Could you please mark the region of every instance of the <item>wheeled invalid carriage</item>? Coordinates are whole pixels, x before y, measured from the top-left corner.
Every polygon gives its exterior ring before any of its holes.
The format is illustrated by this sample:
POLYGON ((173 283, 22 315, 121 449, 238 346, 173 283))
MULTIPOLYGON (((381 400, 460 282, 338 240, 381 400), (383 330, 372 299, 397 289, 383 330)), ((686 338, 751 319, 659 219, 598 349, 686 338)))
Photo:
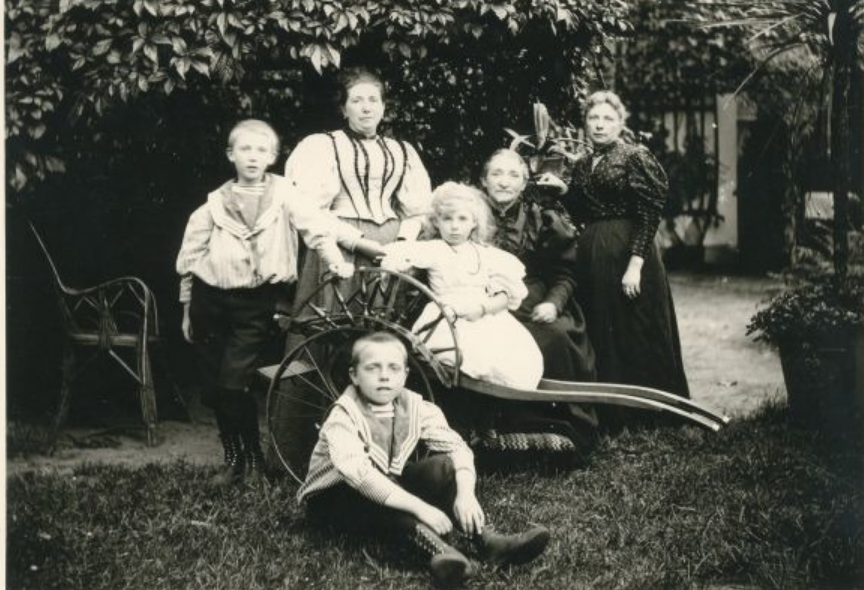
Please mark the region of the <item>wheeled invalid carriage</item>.
MULTIPOLYGON (((355 270, 361 280, 354 292, 345 292, 344 284, 335 276, 323 281, 316 291, 307 298, 288 328, 295 343, 279 365, 263 369, 262 374, 270 380, 267 401, 267 423, 271 444, 271 457, 300 482, 305 475, 309 457, 328 409, 349 383, 348 371, 351 343, 362 334, 380 330, 393 332, 402 338, 409 350, 409 388, 442 405, 451 422, 460 423, 442 397, 454 402, 468 397, 518 401, 530 404, 559 405, 570 409, 578 419, 592 421, 591 407, 598 404, 620 406, 665 413, 713 431, 719 430, 729 419, 694 402, 656 389, 608 383, 569 382, 543 379, 535 390, 519 389, 483 382, 460 373, 461 358, 457 326, 445 305, 416 277, 375 267, 362 267, 355 270), (442 324, 451 332, 455 346, 436 350, 428 345, 432 332, 442 324), (437 307, 439 314, 424 326, 413 326, 428 303, 437 307), (314 304, 323 297, 334 300, 330 311, 314 304)), ((510 424, 494 441, 475 437, 475 443, 490 448, 539 449, 578 453, 585 443, 573 429, 559 428, 561 421, 539 419, 535 417, 522 424, 510 424)))

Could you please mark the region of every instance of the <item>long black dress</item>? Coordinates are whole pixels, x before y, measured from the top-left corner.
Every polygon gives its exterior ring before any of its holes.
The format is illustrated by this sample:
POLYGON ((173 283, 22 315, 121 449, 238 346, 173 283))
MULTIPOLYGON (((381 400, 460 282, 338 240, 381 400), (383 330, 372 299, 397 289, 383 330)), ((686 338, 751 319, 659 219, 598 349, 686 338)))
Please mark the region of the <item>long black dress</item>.
MULTIPOLYGON (((544 378, 571 381, 594 381, 596 376, 593 350, 589 341, 584 318, 581 311, 572 298, 576 287, 573 263, 575 256, 575 242, 568 237, 555 233, 553 224, 544 223, 542 210, 538 203, 522 199, 505 210, 490 200, 497 227, 493 245, 516 256, 526 267, 525 283, 528 289, 528 295, 514 315, 529 331, 537 342, 544 359, 544 378), (554 304, 559 316, 553 323, 534 323, 530 317, 534 306, 545 301, 554 304)), ((555 216, 555 211, 548 211, 547 216, 555 216)))
POLYGON ((597 380, 653 387, 689 398, 689 390, 683 366, 677 322, 665 269, 654 241, 668 186, 664 170, 644 147, 615 142, 595 152, 594 158, 599 160, 592 169, 592 158, 588 157, 576 163, 568 193, 564 196, 564 204, 576 220, 587 225, 579 237, 576 275, 579 286, 576 296, 585 314, 589 335, 597 357, 597 380), (641 274, 641 295, 631 300, 624 295, 621 281, 632 254, 645 259, 641 274))

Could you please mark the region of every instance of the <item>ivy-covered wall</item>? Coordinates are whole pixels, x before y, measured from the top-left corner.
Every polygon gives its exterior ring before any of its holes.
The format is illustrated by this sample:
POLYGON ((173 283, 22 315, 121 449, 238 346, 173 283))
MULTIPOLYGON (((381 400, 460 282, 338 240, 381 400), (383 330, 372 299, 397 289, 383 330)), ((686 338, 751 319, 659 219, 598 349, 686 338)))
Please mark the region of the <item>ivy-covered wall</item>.
MULTIPOLYGON (((524 110, 536 97, 564 107, 584 88, 594 57, 603 54, 607 37, 627 31, 624 0, 519 0, 501 3, 476 0, 397 1, 229 0, 14 0, 6 6, 7 140, 10 159, 10 186, 16 194, 34 181, 71 167, 76 155, 71 148, 85 139, 90 143, 113 141, 120 118, 147 116, 162 140, 169 142, 183 130, 171 118, 185 104, 218 144, 228 120, 255 113, 275 122, 290 147, 300 134, 319 128, 330 111, 326 95, 328 75, 345 63, 362 63, 380 68, 392 86, 391 118, 394 130, 405 133, 424 148, 434 174, 452 176, 453 151, 490 133, 496 123, 524 110)), ((135 146, 123 145, 125 153, 135 146)))

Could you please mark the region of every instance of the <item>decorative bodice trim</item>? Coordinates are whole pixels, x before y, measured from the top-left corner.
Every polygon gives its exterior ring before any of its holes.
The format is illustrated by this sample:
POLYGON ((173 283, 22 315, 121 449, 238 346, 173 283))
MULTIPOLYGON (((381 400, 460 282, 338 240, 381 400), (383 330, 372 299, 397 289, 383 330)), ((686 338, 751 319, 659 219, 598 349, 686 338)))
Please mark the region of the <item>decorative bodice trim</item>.
MULTIPOLYGON (((344 131, 327 133, 332 143, 341 185, 351 208, 359 219, 370 219, 380 224, 390 219, 397 219, 398 216, 394 210, 393 198, 398 192, 404 179, 408 154, 404 142, 388 138, 359 139, 349 135, 344 131)), ((334 209, 341 209, 338 197, 334 209)))

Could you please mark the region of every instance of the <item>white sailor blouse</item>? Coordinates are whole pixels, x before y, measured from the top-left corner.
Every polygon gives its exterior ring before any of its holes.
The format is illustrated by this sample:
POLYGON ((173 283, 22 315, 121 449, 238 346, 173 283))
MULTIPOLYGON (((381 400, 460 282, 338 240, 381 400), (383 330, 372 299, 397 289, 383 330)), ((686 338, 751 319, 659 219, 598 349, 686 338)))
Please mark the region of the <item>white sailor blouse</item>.
POLYGON ((207 202, 191 214, 176 263, 176 270, 182 276, 179 300, 184 303, 190 301, 193 275, 209 285, 221 289, 254 288, 267 283, 293 282, 297 276, 297 229, 302 230, 309 244, 330 256, 338 255, 334 228, 327 219, 316 210, 303 203, 292 186, 283 177, 267 173, 259 211, 251 227, 244 218, 232 190, 233 181, 229 181, 208 195, 207 202))
MULTIPOLYGON (((316 134, 304 138, 290 155, 285 166, 285 176, 310 203, 340 219, 366 220, 380 225, 391 219, 402 220, 399 236, 413 239, 419 233, 423 216, 431 209, 431 183, 427 172, 414 148, 406 142, 379 136, 369 139, 357 137, 342 130, 316 134)), ((341 246, 351 250, 362 232, 350 224, 340 223, 338 241, 341 246)))
POLYGON ((355 387, 349 386, 334 404, 319 434, 319 438, 311 456, 308 474, 297 495, 300 502, 309 496, 342 483, 347 484, 376 503, 383 504, 398 485, 392 478, 399 476, 417 447, 421 442, 429 451, 449 454, 456 470, 465 469, 474 472, 474 454, 458 433, 450 428, 440 408, 410 390, 404 389, 394 401, 392 418, 377 418, 371 406, 357 391, 355 387))

